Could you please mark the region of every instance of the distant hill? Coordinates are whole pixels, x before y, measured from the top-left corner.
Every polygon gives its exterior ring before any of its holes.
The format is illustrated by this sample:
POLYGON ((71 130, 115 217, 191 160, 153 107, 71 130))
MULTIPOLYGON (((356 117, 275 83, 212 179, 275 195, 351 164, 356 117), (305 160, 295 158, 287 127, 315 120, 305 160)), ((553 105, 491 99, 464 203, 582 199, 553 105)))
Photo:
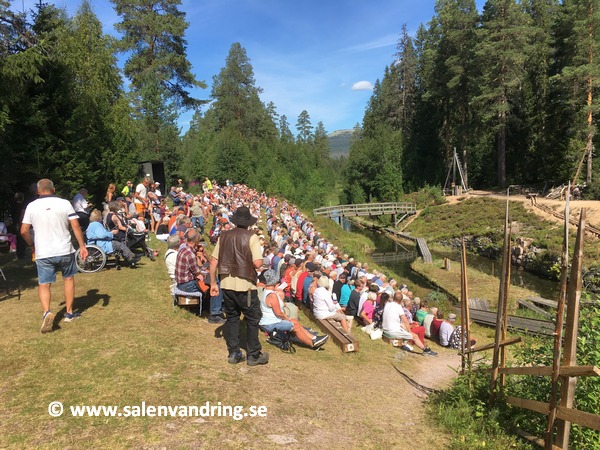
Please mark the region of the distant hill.
POLYGON ((352 142, 352 136, 354 132, 354 129, 348 129, 344 130, 338 130, 331 133, 327 136, 330 146, 330 154, 332 158, 339 158, 342 156, 348 156, 352 142))

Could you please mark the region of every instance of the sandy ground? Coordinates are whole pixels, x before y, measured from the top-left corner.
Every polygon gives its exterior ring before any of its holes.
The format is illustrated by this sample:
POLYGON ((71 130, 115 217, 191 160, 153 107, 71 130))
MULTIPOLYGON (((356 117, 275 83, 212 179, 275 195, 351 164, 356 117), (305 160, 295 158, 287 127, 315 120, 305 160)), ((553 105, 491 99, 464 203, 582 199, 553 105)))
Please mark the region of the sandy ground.
MULTIPOLYGON (((600 227, 600 201, 580 200, 572 200, 570 203, 570 216, 575 219, 579 219, 579 214, 582 208, 586 208, 587 223, 596 227, 600 227)), ((511 195, 510 200, 522 202, 526 208, 544 219, 552 220, 558 222, 563 222, 554 216, 543 211, 533 206, 530 199, 528 199, 523 195, 511 195)), ((558 212, 563 212, 565 205, 564 201, 555 200, 538 197, 537 203, 548 207, 558 212)), ((490 191, 472 190, 466 196, 480 196, 495 198, 504 201, 506 197, 490 191)), ((446 198, 450 204, 456 203, 462 199, 464 199, 465 195, 461 196, 448 196, 446 198)))

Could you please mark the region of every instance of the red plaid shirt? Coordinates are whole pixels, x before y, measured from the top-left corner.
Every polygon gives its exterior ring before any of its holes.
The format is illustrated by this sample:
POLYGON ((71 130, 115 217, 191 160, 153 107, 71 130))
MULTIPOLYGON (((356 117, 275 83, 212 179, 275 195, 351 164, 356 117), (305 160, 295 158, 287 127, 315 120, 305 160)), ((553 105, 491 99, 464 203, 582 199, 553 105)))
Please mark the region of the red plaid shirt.
POLYGON ((193 250, 188 244, 181 246, 178 252, 175 267, 175 279, 176 283, 181 284, 195 279, 200 270, 197 264, 195 252, 193 250))

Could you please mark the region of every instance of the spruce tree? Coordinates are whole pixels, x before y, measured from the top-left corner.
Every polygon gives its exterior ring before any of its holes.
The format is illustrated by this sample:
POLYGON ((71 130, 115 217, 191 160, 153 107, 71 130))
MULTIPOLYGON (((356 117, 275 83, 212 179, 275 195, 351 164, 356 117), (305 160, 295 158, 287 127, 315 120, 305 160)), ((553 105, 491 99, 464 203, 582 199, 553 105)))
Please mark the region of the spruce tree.
POLYGON ((286 115, 281 115, 279 122, 279 133, 280 139, 282 143, 294 143, 294 137, 289 125, 286 115))
POLYGON ((124 66, 124 73, 132 82, 132 99, 141 123, 141 132, 144 139, 143 159, 159 159, 165 162, 166 178, 175 177, 179 158, 177 146, 178 129, 176 121, 181 108, 196 108, 205 102, 191 97, 190 90, 195 87, 206 88, 205 83, 197 80, 191 70, 191 65, 187 58, 186 51, 187 43, 184 37, 188 24, 185 20, 185 13, 179 10, 180 0, 111 0, 121 21, 114 26, 123 36, 119 43, 119 49, 129 55, 124 66))
POLYGON ((124 67, 124 73, 132 82, 134 89, 139 90, 150 83, 160 86, 165 93, 166 99, 174 102, 180 107, 197 107, 204 103, 190 96, 189 90, 196 87, 206 88, 205 83, 197 80, 191 71, 191 63, 187 60, 186 50, 187 44, 184 35, 189 24, 185 20, 185 13, 179 10, 180 0, 111 0, 121 21, 114 26, 123 36, 120 42, 120 50, 130 53, 124 67))
MULTIPOLYGON (((412 38, 408 33, 406 24, 403 24, 400 38, 397 45, 396 60, 389 75, 397 84, 397 91, 390 94, 399 96, 396 102, 399 108, 397 121, 399 129, 403 134, 408 135, 411 129, 415 110, 416 80, 418 64, 412 38)), ((398 129, 393 123, 394 129, 398 129)))
POLYGON ((530 48, 531 30, 528 17, 515 0, 488 0, 484 7, 481 27, 478 34, 479 42, 475 50, 482 73, 479 82, 481 91, 477 98, 478 105, 483 111, 483 121, 492 127, 496 135, 497 185, 503 189, 507 184, 506 162, 507 158, 507 137, 510 117, 514 107, 513 101, 525 79, 525 64, 530 48))
POLYGON ((475 84, 476 70, 473 51, 476 43, 476 33, 479 17, 474 0, 437 0, 435 8, 439 34, 439 41, 436 46, 435 56, 436 82, 431 88, 431 95, 437 95, 441 106, 442 124, 442 129, 439 134, 444 146, 445 164, 450 164, 453 153, 453 148, 457 147, 459 153, 463 158, 463 163, 466 167, 470 134, 473 130, 471 106, 471 102, 475 92, 475 84))
POLYGON ((263 91, 255 85, 254 71, 245 49, 238 43, 234 43, 230 48, 224 67, 220 70, 219 74, 213 77, 213 83, 211 97, 214 101, 211 108, 215 115, 218 129, 233 128, 244 138, 251 139, 275 138, 277 134, 276 126, 269 111, 261 101, 259 95, 263 91))
POLYGON ((576 182, 581 169, 582 162, 587 158, 586 175, 586 180, 588 184, 592 181, 592 167, 595 130, 595 115, 600 109, 600 104, 596 94, 600 85, 600 6, 597 0, 564 0, 563 5, 568 36, 564 42, 568 49, 564 66, 560 74, 563 84, 568 85, 569 101, 574 107, 577 113, 576 121, 573 125, 574 131, 573 145, 580 157, 578 167, 572 182, 576 182))
POLYGON ((523 87, 523 111, 524 121, 523 128, 522 155, 516 161, 520 178, 523 182, 529 182, 555 178, 560 171, 560 166, 564 164, 562 138, 555 140, 552 135, 551 112, 553 99, 558 93, 551 83, 551 77, 553 73, 555 46, 554 32, 557 22, 560 6, 558 0, 525 0, 523 4, 527 13, 531 19, 532 47, 527 59, 526 66, 527 75, 523 87))
POLYGON ((296 141, 299 143, 311 143, 313 140, 313 127, 311 123, 309 113, 305 110, 303 110, 298 117, 296 128, 298 132, 296 141))
POLYGON ((323 122, 319 121, 315 129, 314 136, 314 144, 316 149, 317 161, 320 165, 324 165, 329 158, 330 154, 330 149, 326 131, 323 122))

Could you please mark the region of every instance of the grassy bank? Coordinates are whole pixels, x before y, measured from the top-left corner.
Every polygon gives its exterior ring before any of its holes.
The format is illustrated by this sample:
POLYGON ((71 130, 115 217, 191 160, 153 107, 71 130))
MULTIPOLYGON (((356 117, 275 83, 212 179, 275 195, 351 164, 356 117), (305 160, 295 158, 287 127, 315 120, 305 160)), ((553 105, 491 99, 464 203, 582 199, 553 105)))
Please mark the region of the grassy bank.
MULTIPOLYGON (((422 409, 421 400, 398 374, 392 364, 421 381, 433 370, 425 365, 438 361, 414 355, 398 359, 399 351, 381 341, 371 341, 365 333, 354 330, 361 347, 357 354, 344 354, 330 341, 320 353, 301 348, 294 355, 283 353, 261 340, 272 359, 268 366, 254 368, 243 365, 229 365, 222 330, 181 309, 173 310, 168 289, 168 278, 162 257, 165 245, 156 243, 162 254, 154 263, 145 258, 138 269, 107 270, 94 274, 77 274, 75 309, 83 313, 81 320, 68 324, 61 321, 58 329, 47 335, 40 334, 41 312, 37 296, 35 268, 30 261, 9 261, 8 256, 0 260, 4 272, 12 285, 22 285, 21 299, 0 297, 0 356, 0 448, 276 448, 286 441, 301 448, 350 448, 359 446, 397 449, 405 443, 406 411, 419 411, 410 416, 412 430, 417 430, 411 441, 413 445, 444 449, 449 439, 447 433, 438 434, 439 440, 432 447, 427 433, 428 419, 422 409), (267 417, 250 417, 237 421, 227 417, 72 417, 68 411, 70 405, 141 405, 143 401, 148 405, 202 405, 209 401, 214 405, 267 406, 267 417), (64 404, 65 414, 55 418, 48 416, 48 404, 57 400, 64 404), (373 405, 385 405, 385 414, 374 414, 373 405)), ((52 310, 61 316, 62 284, 60 280, 53 286, 52 310)), ((456 353, 441 349, 441 357, 448 358, 439 369, 458 363, 456 353)))
MULTIPOLYGON (((460 263, 453 261, 450 265, 450 270, 445 270, 443 260, 436 259, 431 264, 424 263, 421 259, 417 259, 412 263, 411 267, 433 284, 441 287, 456 299, 460 298, 461 286, 460 263)), ((483 299, 488 300, 491 308, 495 309, 497 305, 500 279, 484 273, 476 269, 468 268, 469 298, 483 299)), ((517 300, 526 298, 530 296, 537 296, 536 292, 523 288, 511 285, 509 295, 509 312, 514 313, 517 308, 517 300)))
MULTIPOLYGON (((490 236, 496 243, 500 244, 502 240, 505 214, 505 202, 490 198, 465 198, 457 204, 447 205, 431 206, 423 210, 418 218, 412 222, 407 231, 416 236, 422 236, 434 241, 470 235, 479 236, 490 236)), ((560 252, 562 245, 561 227, 557 223, 543 220, 533 213, 525 209, 522 203, 511 202, 509 208, 509 217, 512 223, 513 236, 523 236, 533 239, 538 247, 545 248, 553 252, 560 252)))

